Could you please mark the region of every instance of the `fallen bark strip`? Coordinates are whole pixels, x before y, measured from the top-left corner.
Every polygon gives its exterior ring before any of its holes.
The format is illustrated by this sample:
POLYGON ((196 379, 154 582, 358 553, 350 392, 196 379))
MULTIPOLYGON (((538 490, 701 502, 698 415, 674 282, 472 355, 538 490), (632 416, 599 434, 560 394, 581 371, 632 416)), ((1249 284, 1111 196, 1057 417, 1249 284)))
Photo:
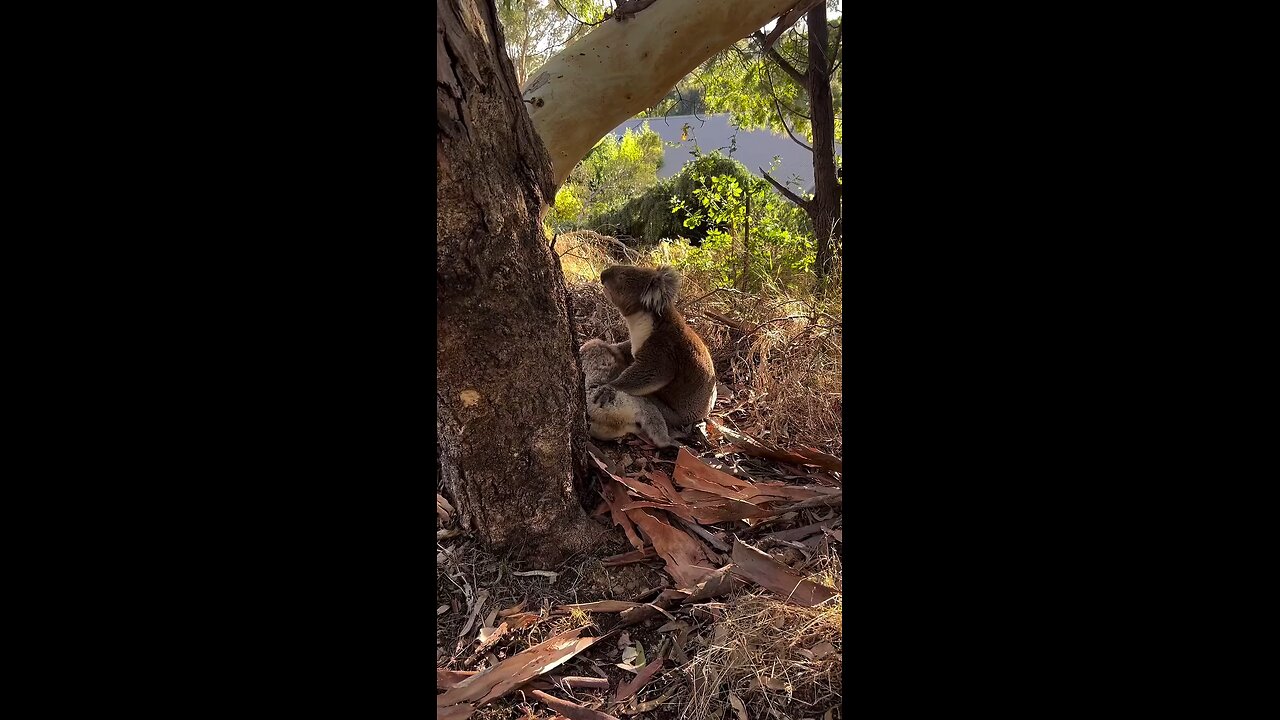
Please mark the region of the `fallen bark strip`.
POLYGON ((556 610, 563 610, 578 609, 583 611, 598 612, 620 612, 643 605, 643 603, 630 602, 615 600, 603 600, 593 602, 563 605, 557 606, 556 610))
POLYGON ((813 607, 839 594, 835 589, 813 582, 803 577, 769 555, 740 541, 735 540, 732 556, 733 562, 733 573, 759 585, 782 597, 788 602, 807 607, 813 607))
POLYGON ((657 658, 649 662, 636 676, 632 681, 620 686, 615 697, 615 702, 621 702, 630 698, 646 685, 663 666, 663 657, 660 653, 657 658))
POLYGON ((676 516, 677 520, 691 531, 698 535, 709 543, 716 549, 722 552, 729 552, 731 548, 709 531, 696 522, 692 522, 680 516, 676 516))
POLYGON ((466 679, 436 698, 437 714, 457 712, 449 706, 464 704, 477 707, 498 698, 562 664, 598 641, 600 637, 578 638, 584 628, 578 628, 549 639, 524 651, 520 652, 490 668, 466 679))
POLYGON ((596 678, 577 676, 566 676, 564 677, 553 678, 553 682, 557 682, 568 687, 578 689, 587 689, 608 690, 610 686, 609 680, 605 678, 596 678))
POLYGON ((573 720, 620 720, 616 717, 599 711, 593 710, 548 694, 539 690, 533 690, 530 694, 555 711, 573 720))
POLYGON ((842 472, 842 460, 812 448, 802 448, 795 450, 785 450, 718 423, 716 429, 726 438, 732 442, 745 454, 797 465, 808 465, 822 468, 829 471, 842 472))
POLYGON ((834 494, 817 497, 778 509, 783 513, 796 510, 815 507, 842 507, 842 493, 834 493, 834 494))
POLYGON ((766 537, 772 537, 780 540, 793 541, 799 541, 822 532, 832 527, 835 521, 829 519, 828 521, 816 523, 802 527, 771 533, 766 537))
POLYGON ((437 689, 450 689, 465 679, 477 674, 478 671, 458 671, 436 668, 437 689))
POLYGON ((638 562, 648 559, 658 557, 656 552, 651 545, 647 545, 642 549, 629 552, 605 558, 600 563, 605 566, 612 566, 621 565, 638 562))

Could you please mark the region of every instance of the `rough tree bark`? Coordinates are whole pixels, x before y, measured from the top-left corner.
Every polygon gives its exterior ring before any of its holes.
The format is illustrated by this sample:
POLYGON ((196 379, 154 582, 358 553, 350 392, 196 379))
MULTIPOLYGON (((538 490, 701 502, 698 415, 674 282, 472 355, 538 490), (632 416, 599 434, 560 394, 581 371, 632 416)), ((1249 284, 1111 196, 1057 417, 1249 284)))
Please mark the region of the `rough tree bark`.
POLYGON ((437 0, 437 215, 438 445, 444 484, 458 502, 464 524, 488 547, 520 545, 546 563, 593 545, 603 529, 588 520, 575 489, 585 484, 585 396, 571 331, 564 278, 542 232, 540 219, 554 193, 549 157, 522 105, 512 63, 507 56, 493 0, 437 0))

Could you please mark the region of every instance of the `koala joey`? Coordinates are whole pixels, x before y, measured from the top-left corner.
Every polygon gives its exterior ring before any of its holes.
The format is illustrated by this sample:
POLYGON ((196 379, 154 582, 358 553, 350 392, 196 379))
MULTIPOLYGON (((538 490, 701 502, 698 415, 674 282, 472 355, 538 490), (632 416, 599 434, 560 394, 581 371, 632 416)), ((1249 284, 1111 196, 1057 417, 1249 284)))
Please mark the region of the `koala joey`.
POLYGON ((601 280, 607 298, 618 309, 627 325, 629 341, 613 346, 628 363, 620 375, 601 387, 599 395, 605 402, 612 391, 649 399, 659 408, 669 428, 674 429, 690 426, 707 418, 715 402, 716 377, 712 360, 704 342, 686 323, 674 305, 679 286, 679 277, 675 270, 665 266, 653 269, 630 266, 611 266, 602 273, 601 280))
POLYGON ((668 433, 667 424, 659 408, 648 399, 615 392, 607 399, 600 398, 600 388, 618 376, 626 365, 625 357, 619 349, 599 339, 592 339, 579 348, 585 380, 588 405, 589 432, 592 437, 603 440, 616 439, 629 433, 640 434, 656 446, 666 448, 675 446, 668 433))

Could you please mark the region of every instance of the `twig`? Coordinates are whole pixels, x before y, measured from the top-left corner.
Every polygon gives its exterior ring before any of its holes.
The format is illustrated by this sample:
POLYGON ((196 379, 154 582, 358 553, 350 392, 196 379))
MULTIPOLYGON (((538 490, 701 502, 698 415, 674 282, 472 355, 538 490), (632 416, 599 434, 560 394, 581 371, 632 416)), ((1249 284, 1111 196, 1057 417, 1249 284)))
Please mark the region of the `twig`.
POLYGON ((793 141, 810 152, 813 153, 813 148, 799 140, 792 132, 783 116, 781 104, 776 94, 776 89, 773 84, 771 74, 766 67, 765 74, 770 86, 770 90, 773 97, 776 111, 779 119, 784 128, 793 141))
POLYGON ((803 208, 807 207, 810 202, 805 200, 786 187, 780 184, 761 168, 758 168, 761 176, 771 184, 790 201, 803 208))
POLYGON ((732 288, 719 287, 711 291, 691 300, 685 300, 677 303, 677 307, 684 307, 695 303, 718 292, 724 291, 737 293, 741 294, 741 291, 732 288))
POLYGON ((596 26, 602 24, 608 20, 608 16, 598 22, 590 23, 585 22, 577 17, 564 6, 559 0, 555 0, 556 3, 564 13, 581 25, 588 26, 596 26))
POLYGON ((833 76, 840 63, 841 59, 840 50, 842 42, 842 34, 843 22, 840 23, 837 29, 837 41, 832 65, 829 69, 827 75, 829 77, 833 76))
MULTIPOLYGON (((792 65, 773 47, 763 48, 767 55, 785 72, 803 88, 807 89, 806 76, 792 65)), ((762 32, 758 31, 752 35, 763 44, 766 38, 762 32)))
POLYGON ((753 333, 758 332, 762 327, 775 322, 798 319, 808 319, 812 324, 812 316, 808 315, 790 315, 782 317, 775 318, 760 323, 749 332, 753 333))
POLYGON ((764 39, 764 46, 766 50, 770 49, 780 36, 810 10, 821 4, 825 0, 807 0, 786 11, 779 17, 776 25, 764 39))
POLYGON ((703 527, 696 523, 692 523, 685 519, 673 514, 672 517, 701 537, 718 550, 722 552, 730 552, 730 547, 721 541, 703 527))
POLYGON ((709 318, 720 323, 744 333, 750 332, 744 324, 727 317, 711 311, 703 310, 702 313, 709 318))

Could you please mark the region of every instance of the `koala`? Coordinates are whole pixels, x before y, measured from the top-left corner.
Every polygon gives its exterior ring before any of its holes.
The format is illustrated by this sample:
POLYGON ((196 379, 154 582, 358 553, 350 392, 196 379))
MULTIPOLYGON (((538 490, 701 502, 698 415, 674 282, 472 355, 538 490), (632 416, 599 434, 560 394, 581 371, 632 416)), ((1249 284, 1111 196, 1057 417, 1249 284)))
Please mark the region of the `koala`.
POLYGON ((592 437, 603 440, 615 439, 630 433, 641 434, 656 446, 664 448, 675 447, 668 433, 667 424, 660 409, 646 398, 632 396, 625 393, 614 393, 607 401, 598 398, 600 388, 619 375, 626 364, 625 356, 616 348, 600 339, 592 339, 579 348, 585 380, 588 403, 589 432, 592 437))
POLYGON ((607 299, 619 310, 628 329, 629 341, 612 346, 628 364, 621 374, 599 388, 598 395, 604 403, 610 401, 613 391, 651 400, 660 410, 669 428, 675 429, 689 426, 707 419, 716 400, 716 378, 712 360, 704 342, 686 323, 673 304, 679 288, 679 277, 675 270, 667 266, 651 269, 629 266, 611 266, 600 275, 607 299))

